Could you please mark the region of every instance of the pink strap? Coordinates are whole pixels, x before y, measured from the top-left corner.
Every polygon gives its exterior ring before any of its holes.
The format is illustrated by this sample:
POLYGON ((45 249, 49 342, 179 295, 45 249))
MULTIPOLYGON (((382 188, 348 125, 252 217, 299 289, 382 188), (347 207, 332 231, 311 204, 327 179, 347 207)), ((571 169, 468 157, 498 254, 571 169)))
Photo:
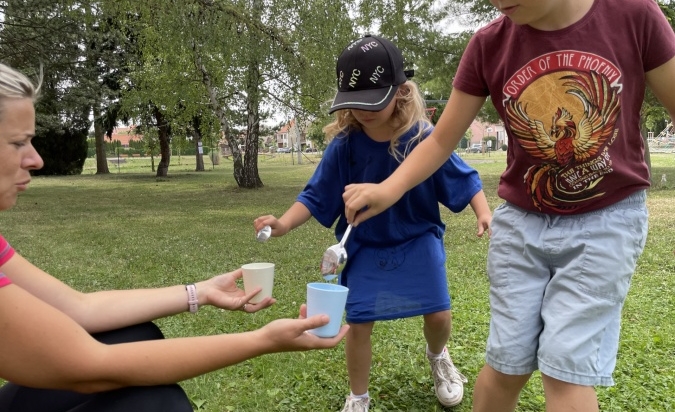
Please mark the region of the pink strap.
POLYGON ((187 284, 186 287, 187 292, 188 296, 188 302, 189 312, 195 314, 198 310, 199 308, 197 295, 196 288, 195 284, 187 284))

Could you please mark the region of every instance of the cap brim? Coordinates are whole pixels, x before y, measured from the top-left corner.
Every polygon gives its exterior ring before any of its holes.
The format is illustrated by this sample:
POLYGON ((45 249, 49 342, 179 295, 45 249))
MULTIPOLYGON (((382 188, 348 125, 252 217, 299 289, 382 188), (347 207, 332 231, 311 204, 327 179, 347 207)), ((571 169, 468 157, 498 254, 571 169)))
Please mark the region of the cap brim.
POLYGON ((367 111, 379 111, 387 107, 395 95, 398 89, 398 84, 384 88, 344 92, 338 91, 328 112, 329 114, 341 109, 357 109, 367 111))

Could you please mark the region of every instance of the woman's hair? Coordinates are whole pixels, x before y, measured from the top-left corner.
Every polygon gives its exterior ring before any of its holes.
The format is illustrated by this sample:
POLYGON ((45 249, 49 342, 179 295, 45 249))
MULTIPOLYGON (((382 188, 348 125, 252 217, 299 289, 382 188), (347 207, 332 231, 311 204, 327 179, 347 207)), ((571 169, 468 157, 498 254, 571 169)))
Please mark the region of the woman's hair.
POLYGON ((0 117, 2 114, 3 102, 7 99, 14 99, 29 98, 34 102, 38 97, 41 80, 38 83, 37 87, 24 75, 16 70, 4 64, 0 63, 0 117))
MULTIPOLYGON (((390 154, 400 162, 405 158, 412 144, 422 138, 425 133, 432 125, 426 114, 426 106, 418 87, 415 82, 408 80, 399 87, 396 96, 396 106, 389 121, 394 130, 389 149, 390 154), (416 135, 408 141, 403 152, 398 149, 400 137, 416 125, 418 126, 416 135)), ((349 109, 335 111, 335 119, 322 129, 328 141, 338 136, 347 135, 351 129, 361 130, 361 126, 349 109)))

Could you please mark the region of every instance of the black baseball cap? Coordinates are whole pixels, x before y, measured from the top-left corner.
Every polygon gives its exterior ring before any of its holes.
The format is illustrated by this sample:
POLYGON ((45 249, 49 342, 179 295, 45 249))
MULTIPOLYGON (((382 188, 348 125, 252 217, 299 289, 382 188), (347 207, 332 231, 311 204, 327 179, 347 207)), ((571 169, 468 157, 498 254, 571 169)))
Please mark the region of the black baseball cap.
POLYGON ((392 100, 401 84, 405 83, 407 79, 413 75, 413 71, 405 71, 402 53, 391 41, 378 36, 367 35, 347 46, 338 58, 336 67, 338 91, 328 113, 343 109, 357 109, 369 111, 379 111, 385 108, 392 100))

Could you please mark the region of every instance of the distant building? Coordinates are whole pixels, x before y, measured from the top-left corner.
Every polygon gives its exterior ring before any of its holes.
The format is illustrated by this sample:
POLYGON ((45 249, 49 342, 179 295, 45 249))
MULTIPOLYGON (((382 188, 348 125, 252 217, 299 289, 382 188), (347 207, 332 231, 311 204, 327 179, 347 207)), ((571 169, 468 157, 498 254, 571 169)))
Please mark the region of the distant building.
POLYGON ((110 140, 113 142, 118 141, 120 142, 121 147, 129 148, 129 142, 133 140, 134 141, 142 141, 143 137, 141 134, 136 134, 136 126, 130 126, 128 127, 117 127, 114 129, 110 140))
POLYGON ((275 146, 276 144, 276 139, 275 135, 264 135, 266 136, 261 136, 262 141, 259 145, 259 150, 264 150, 269 147, 271 146, 275 146))
POLYGON ((306 132, 307 126, 298 125, 295 119, 293 119, 283 126, 279 131, 275 133, 276 145, 277 148, 291 148, 303 150, 307 145, 309 143, 306 138, 306 132))
POLYGON ((489 137, 495 137, 497 146, 494 150, 500 149, 503 144, 507 144, 507 139, 505 129, 503 124, 494 124, 484 123, 474 119, 469 129, 471 132, 471 139, 468 143, 467 147, 471 147, 471 144, 484 143, 485 139, 489 137))

